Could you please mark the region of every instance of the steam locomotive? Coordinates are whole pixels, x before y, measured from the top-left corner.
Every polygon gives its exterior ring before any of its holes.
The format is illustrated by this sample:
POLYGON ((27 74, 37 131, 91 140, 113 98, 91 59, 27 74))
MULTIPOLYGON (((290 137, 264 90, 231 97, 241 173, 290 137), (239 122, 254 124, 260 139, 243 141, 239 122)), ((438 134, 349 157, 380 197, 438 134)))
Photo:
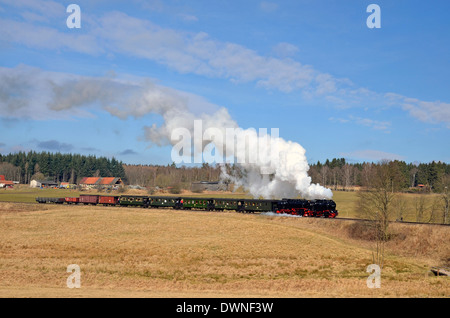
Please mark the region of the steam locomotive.
POLYGON ((39 197, 35 199, 39 203, 73 204, 96 205, 151 208, 169 208, 183 210, 189 210, 193 209, 197 210, 218 211, 235 211, 241 213, 270 212, 281 214, 296 215, 306 217, 314 217, 335 218, 338 214, 336 207, 336 203, 332 200, 315 200, 293 199, 271 200, 247 199, 215 198, 182 197, 166 196, 149 196, 127 195, 116 196, 98 195, 81 195, 77 197, 51 198, 39 197))

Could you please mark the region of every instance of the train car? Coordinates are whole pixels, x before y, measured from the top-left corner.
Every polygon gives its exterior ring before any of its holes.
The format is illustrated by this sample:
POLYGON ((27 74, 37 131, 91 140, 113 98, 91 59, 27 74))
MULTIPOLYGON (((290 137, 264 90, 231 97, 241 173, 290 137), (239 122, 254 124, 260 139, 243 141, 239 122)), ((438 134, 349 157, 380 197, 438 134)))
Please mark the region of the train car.
POLYGON ((99 200, 99 195, 80 195, 79 199, 79 203, 81 203, 87 205, 91 204, 92 205, 97 205, 99 200))
POLYGON ((98 204, 102 204, 106 206, 114 206, 119 204, 119 196, 106 196, 100 195, 102 196, 99 196, 98 204))
POLYGON ((65 198, 46 197, 37 197, 36 200, 39 203, 50 203, 63 204, 65 202, 65 198))
POLYGON ((165 207, 177 209, 181 209, 182 205, 181 206, 181 201, 182 199, 178 197, 162 196, 150 196, 149 199, 149 207, 154 208, 165 208, 165 207))
POLYGON ((272 212, 276 210, 277 202, 279 201, 273 200, 267 200, 249 199, 246 199, 242 200, 238 200, 238 212, 252 213, 259 212, 272 212))
POLYGON ((210 210, 210 211, 214 210, 214 202, 213 204, 214 199, 210 198, 182 198, 182 208, 185 209, 201 209, 210 210))
POLYGON ((147 208, 149 203, 149 197, 145 196, 126 195, 122 195, 119 199, 119 204, 120 206, 139 207, 147 208))
POLYGON ((78 204, 80 201, 79 202, 80 198, 78 197, 65 197, 65 203, 70 204, 78 204))
POLYGON ((212 203, 214 204, 214 209, 219 211, 228 210, 233 210, 237 211, 239 206, 238 204, 238 200, 236 199, 230 199, 214 198, 212 203))

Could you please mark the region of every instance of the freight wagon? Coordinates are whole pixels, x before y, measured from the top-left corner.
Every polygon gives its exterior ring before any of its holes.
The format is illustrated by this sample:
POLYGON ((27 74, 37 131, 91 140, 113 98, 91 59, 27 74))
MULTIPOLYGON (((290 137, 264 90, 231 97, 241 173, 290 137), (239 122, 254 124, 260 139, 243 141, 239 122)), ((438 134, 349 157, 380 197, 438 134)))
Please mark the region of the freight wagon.
POLYGON ((65 200, 66 203, 69 204, 78 204, 80 201, 79 202, 80 198, 78 197, 66 197, 65 200))
POLYGON ((111 205, 114 206, 118 204, 119 202, 119 196, 99 196, 98 203, 98 204, 102 204, 105 206, 111 205))
POLYGON ((65 202, 65 198, 46 197, 39 197, 35 200, 39 203, 50 203, 63 204, 65 202))
POLYGON ((84 205, 92 204, 90 205, 95 205, 99 203, 99 196, 97 195, 80 195, 79 199, 79 203, 86 204, 84 205))

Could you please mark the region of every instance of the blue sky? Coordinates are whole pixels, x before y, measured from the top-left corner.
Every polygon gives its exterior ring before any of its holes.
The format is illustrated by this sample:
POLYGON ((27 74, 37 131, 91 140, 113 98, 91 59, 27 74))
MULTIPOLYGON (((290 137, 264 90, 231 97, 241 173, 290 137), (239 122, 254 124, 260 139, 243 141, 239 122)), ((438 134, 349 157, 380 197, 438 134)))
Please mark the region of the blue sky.
POLYGON ((279 128, 280 137, 297 142, 304 147, 310 164, 339 156, 354 162, 400 159, 409 162, 450 161, 450 26, 448 1, 244 1, 76 1, 0 0, 0 153, 31 150, 78 153, 114 157, 126 163, 166 164, 171 162, 171 145, 156 141, 148 131, 152 125, 161 131, 173 126, 163 124, 169 109, 184 110, 194 114, 212 113, 223 107, 241 128, 279 128), (366 7, 373 2, 381 7, 381 29, 368 29, 366 7), (81 29, 68 29, 66 8, 72 2, 81 7, 81 29))

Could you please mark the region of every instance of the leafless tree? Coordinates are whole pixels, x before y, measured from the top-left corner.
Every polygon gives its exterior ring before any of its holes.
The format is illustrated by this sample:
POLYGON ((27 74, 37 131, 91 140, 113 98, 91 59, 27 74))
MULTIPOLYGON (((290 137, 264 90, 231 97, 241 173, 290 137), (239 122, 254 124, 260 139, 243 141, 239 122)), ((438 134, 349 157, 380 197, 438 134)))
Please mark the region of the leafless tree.
POLYGON ((341 174, 340 168, 336 166, 332 169, 331 170, 331 174, 333 178, 333 184, 334 190, 337 190, 337 186, 339 182, 340 172, 341 174))
POLYGON ((418 169, 419 168, 415 167, 410 170, 410 186, 413 187, 415 186, 416 177, 418 170, 418 169))
POLYGON ((395 194, 393 191, 393 179, 396 173, 388 162, 382 162, 377 168, 372 170, 370 176, 372 187, 368 192, 359 192, 359 198, 358 202, 360 214, 372 224, 375 234, 376 246, 373 255, 373 260, 374 264, 378 264, 381 268, 383 267, 385 242, 389 239, 389 234, 388 229, 389 225, 389 221, 393 212, 392 204, 395 194))
POLYGON ((7 180, 14 180, 19 181, 20 173, 20 168, 13 165, 9 163, 3 162, 4 163, 0 163, 0 175, 4 175, 7 180))
POLYGON ((330 170, 328 166, 325 165, 321 167, 320 174, 322 181, 322 185, 325 186, 328 184, 327 179, 329 173, 329 169, 330 170))
POLYGON ((415 198, 415 208, 416 218, 416 222, 423 222, 424 212, 426 208, 425 198, 423 195, 419 195, 419 196, 415 198))
POLYGON ((353 173, 354 167, 348 164, 346 164, 342 167, 343 183, 343 188, 344 190, 348 188, 351 184, 351 181, 353 173))
POLYGON ((441 204, 442 204, 441 197, 435 197, 431 205, 431 208, 430 215, 427 222, 430 223, 436 223, 440 221, 438 216, 441 204))
POLYGON ((405 213, 407 210, 407 202, 403 197, 399 196, 395 197, 392 204, 393 208, 396 213, 396 218, 398 221, 402 221, 405 215, 405 213))
POLYGON ((371 186, 371 176, 374 169, 373 168, 373 164, 371 163, 365 163, 363 164, 362 173, 362 185, 368 188, 371 186))

